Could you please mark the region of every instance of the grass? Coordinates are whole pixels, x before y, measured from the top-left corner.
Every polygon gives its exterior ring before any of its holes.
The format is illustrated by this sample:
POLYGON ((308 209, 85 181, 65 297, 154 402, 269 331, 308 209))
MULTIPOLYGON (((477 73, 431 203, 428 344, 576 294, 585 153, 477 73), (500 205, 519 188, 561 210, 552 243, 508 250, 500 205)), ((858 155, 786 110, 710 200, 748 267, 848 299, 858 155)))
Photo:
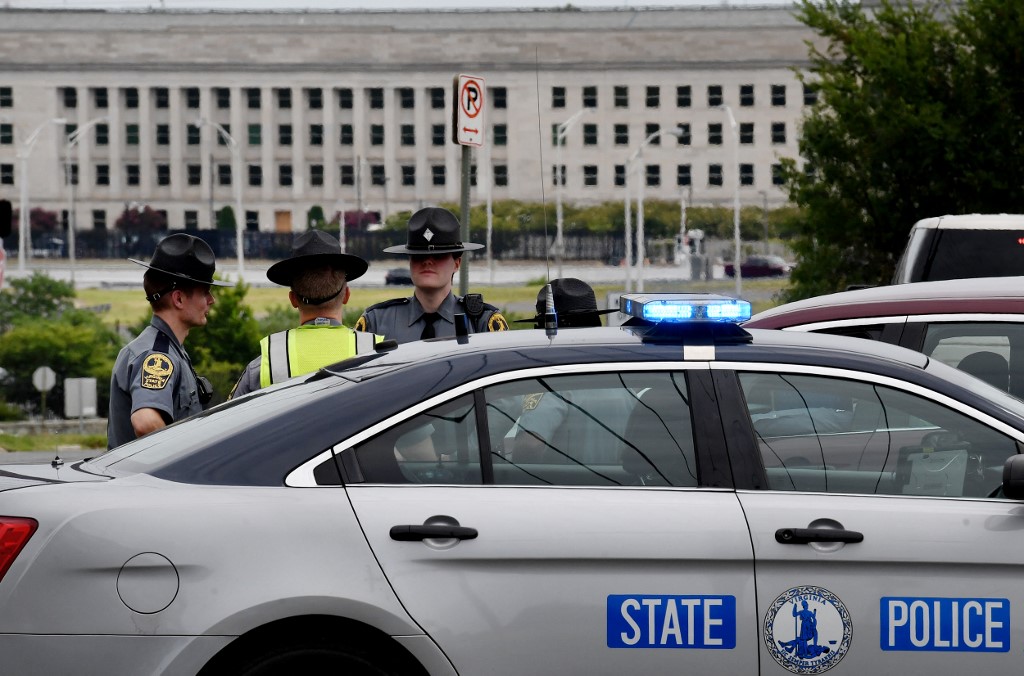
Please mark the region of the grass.
POLYGON ((10 452, 27 451, 56 450, 58 445, 62 447, 78 446, 84 449, 106 449, 107 441, 106 435, 62 434, 58 435, 50 434, 32 434, 16 435, 0 433, 0 447, 10 452))

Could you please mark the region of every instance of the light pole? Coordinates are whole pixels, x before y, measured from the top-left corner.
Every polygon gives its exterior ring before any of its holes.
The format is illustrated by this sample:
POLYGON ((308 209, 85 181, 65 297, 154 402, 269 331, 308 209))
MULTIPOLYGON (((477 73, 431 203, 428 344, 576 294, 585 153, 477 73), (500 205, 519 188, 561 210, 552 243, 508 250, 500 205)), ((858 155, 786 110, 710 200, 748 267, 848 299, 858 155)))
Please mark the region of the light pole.
POLYGON ((66 120, 62 118, 54 118, 42 123, 34 129, 21 145, 16 154, 20 164, 19 173, 20 192, 19 207, 19 249, 18 268, 19 272, 24 272, 26 268, 27 253, 29 237, 30 223, 28 204, 28 160, 42 130, 50 124, 65 124, 66 120))
POLYGON ((563 210, 562 199, 564 188, 565 175, 562 170, 562 147, 567 134, 579 121, 585 115, 595 112, 594 108, 589 107, 580 110, 568 119, 557 126, 556 140, 556 165, 555 169, 556 185, 556 230, 555 249, 557 265, 557 277, 561 278, 563 274, 564 243, 563 234, 563 210))
POLYGON ((762 198, 762 216, 764 232, 764 252, 766 255, 770 253, 769 238, 768 198, 767 192, 762 190, 758 193, 762 198))
POLYGON ((65 180, 68 186, 69 192, 68 225, 68 251, 71 282, 74 286, 75 278, 76 242, 75 183, 72 179, 71 164, 71 154, 73 149, 78 143, 86 132, 97 125, 109 121, 105 115, 88 121, 69 135, 66 141, 65 150, 65 180))
POLYGON ((739 163, 739 141, 738 126, 732 111, 728 105, 721 105, 722 109, 726 112, 733 137, 734 145, 734 158, 733 169, 735 173, 734 194, 734 264, 735 296, 740 297, 742 290, 741 255, 740 250, 741 246, 740 225, 740 206, 739 193, 741 181, 739 163))
MULTIPOLYGON (((241 151, 238 143, 224 127, 218 123, 202 118, 197 118, 196 125, 201 128, 205 125, 212 126, 229 147, 233 158, 232 181, 234 194, 236 215, 236 242, 238 277, 239 281, 244 281, 244 247, 243 234, 246 218, 242 203, 242 170, 241 151)), ((212 187, 214 182, 213 167, 211 162, 211 196, 213 191, 212 187)))
MULTIPOLYGON (((644 292, 644 259, 646 255, 644 237, 645 239, 644 224, 644 188, 646 181, 646 176, 638 182, 637 201, 637 223, 636 227, 637 247, 637 291, 644 292)), ((639 163, 643 156, 643 151, 646 147, 666 134, 670 134, 679 138, 683 132, 680 128, 658 130, 652 133, 643 141, 628 161, 626 167, 626 181, 628 189, 629 176, 633 169, 633 165, 639 163)), ((632 271, 632 264, 629 269, 632 271)))

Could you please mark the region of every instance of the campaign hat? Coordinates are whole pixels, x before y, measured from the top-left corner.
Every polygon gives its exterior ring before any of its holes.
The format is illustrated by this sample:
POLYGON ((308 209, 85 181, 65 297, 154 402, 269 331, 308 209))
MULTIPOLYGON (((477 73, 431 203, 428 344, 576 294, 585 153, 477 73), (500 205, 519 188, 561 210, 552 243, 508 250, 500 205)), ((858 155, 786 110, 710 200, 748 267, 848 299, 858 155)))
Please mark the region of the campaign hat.
POLYGON ((233 286, 230 282, 214 281, 215 257, 213 251, 205 241, 195 236, 182 233, 175 233, 160 240, 149 263, 131 258, 127 259, 132 262, 176 278, 188 280, 195 283, 219 286, 233 286))
POLYGON ((460 223, 453 213, 443 208, 437 207, 427 207, 417 211, 409 218, 407 241, 406 245, 398 245, 385 248, 384 253, 416 255, 443 253, 456 253, 481 249, 484 245, 460 240, 460 223))
POLYGON ((348 283, 367 272, 368 262, 361 257, 350 254, 342 253, 339 240, 329 233, 319 229, 312 229, 299 234, 293 241, 291 253, 289 257, 272 265, 266 273, 269 280, 277 284, 290 287, 295 276, 304 269, 325 264, 344 271, 348 283))
MULTIPOLYGON (((559 325, 564 327, 601 326, 599 315, 612 313, 617 309, 598 310, 595 294, 591 286, 585 282, 576 278, 559 278, 550 281, 555 309, 559 325)), ((529 319, 517 320, 517 322, 531 322, 543 327, 546 301, 546 287, 542 287, 538 293, 536 303, 536 316, 529 319)))

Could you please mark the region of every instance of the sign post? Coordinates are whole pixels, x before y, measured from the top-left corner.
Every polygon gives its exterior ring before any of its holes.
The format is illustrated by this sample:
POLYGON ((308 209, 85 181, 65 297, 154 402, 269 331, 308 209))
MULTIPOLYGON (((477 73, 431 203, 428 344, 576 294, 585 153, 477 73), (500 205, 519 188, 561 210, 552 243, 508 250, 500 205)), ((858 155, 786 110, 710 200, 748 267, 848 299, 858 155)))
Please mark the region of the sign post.
MULTIPOLYGON (((470 177, 471 169, 471 147, 479 147, 483 145, 485 129, 484 120, 485 91, 483 78, 461 74, 454 77, 452 138, 454 143, 462 146, 461 163, 461 193, 460 206, 461 238, 464 242, 469 240, 470 223, 469 210, 470 177)), ((468 259, 464 258, 460 270, 460 295, 465 295, 468 291, 469 265, 468 259)))
POLYGON ((39 366, 33 373, 32 381, 34 386, 41 394, 41 407, 40 411, 41 419, 45 419, 46 409, 46 396, 48 391, 53 388, 56 382, 56 373, 48 366, 39 366))

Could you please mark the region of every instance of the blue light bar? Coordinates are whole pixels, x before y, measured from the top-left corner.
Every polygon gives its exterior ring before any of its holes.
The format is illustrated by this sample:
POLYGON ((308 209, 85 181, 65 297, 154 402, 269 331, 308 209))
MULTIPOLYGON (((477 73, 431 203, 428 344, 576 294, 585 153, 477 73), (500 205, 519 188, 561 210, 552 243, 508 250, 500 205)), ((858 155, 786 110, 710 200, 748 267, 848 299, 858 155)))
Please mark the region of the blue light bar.
POLYGON ((623 294, 620 299, 620 311, 629 316, 638 318, 653 323, 670 322, 674 323, 693 322, 714 322, 741 323, 751 317, 751 306, 749 302, 721 295, 704 294, 664 293, 662 294, 623 294))

